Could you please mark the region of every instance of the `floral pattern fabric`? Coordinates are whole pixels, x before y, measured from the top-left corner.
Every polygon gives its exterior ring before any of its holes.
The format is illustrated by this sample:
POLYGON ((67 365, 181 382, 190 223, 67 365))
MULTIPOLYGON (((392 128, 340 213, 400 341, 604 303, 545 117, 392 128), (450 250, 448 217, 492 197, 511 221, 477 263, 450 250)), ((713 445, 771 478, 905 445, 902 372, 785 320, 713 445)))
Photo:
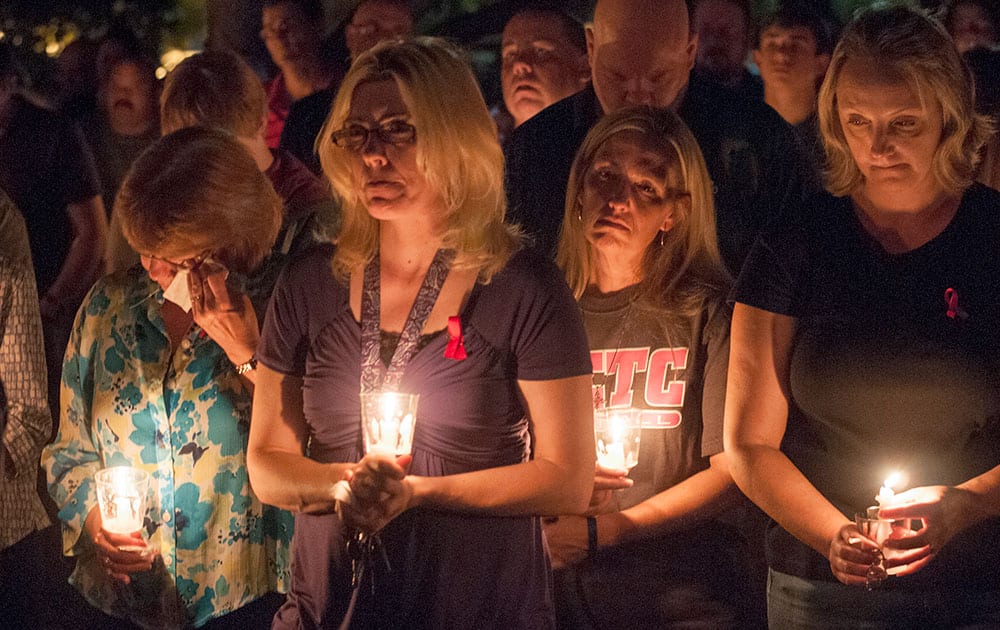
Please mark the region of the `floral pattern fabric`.
POLYGON ((49 489, 61 512, 65 554, 78 557, 71 581, 96 607, 148 627, 199 626, 272 591, 285 592, 292 525, 291 514, 260 503, 249 487, 246 458, 252 394, 222 350, 195 325, 171 355, 161 310, 162 290, 137 266, 125 273, 109 276, 96 284, 78 314, 63 368, 60 433, 42 458, 48 474, 49 489), (105 576, 83 527, 87 514, 97 503, 94 476, 99 469, 122 465, 136 466, 150 473, 151 488, 143 535, 159 556, 151 571, 134 575, 129 586, 105 576))

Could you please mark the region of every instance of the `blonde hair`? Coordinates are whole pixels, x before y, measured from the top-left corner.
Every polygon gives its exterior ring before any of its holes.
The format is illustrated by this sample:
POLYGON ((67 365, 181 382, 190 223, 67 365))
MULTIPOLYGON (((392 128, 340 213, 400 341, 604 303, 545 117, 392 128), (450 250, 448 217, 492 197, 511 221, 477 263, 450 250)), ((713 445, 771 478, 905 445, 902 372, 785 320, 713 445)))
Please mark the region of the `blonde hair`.
POLYGON ((730 279, 722 263, 718 248, 712 185, 700 148, 690 131, 677 115, 667 110, 643 106, 626 108, 607 115, 590 130, 577 154, 569 176, 564 216, 556 260, 578 300, 591 280, 594 262, 593 248, 585 236, 584 223, 579 220, 580 204, 586 177, 602 147, 617 135, 631 132, 641 134, 644 148, 657 152, 669 162, 679 166, 684 186, 690 200, 690 204, 676 203, 672 228, 663 235, 662 247, 657 240, 647 245, 643 259, 640 298, 652 306, 691 316, 702 309, 706 298, 719 295, 728 286, 730 279))
POLYGON ((270 251, 281 225, 282 215, 281 201, 246 149, 231 135, 221 130, 201 127, 188 127, 164 136, 142 153, 129 170, 116 198, 115 211, 120 215, 123 232, 130 245, 139 253, 163 256, 211 249, 214 257, 233 271, 248 273, 255 269, 270 251))
POLYGON ((863 176, 856 164, 841 126, 837 109, 837 86, 845 63, 850 59, 862 59, 871 64, 909 78, 922 98, 936 98, 943 108, 943 127, 941 140, 933 161, 933 170, 938 181, 947 192, 959 194, 972 183, 981 147, 992 131, 989 119, 974 112, 973 77, 943 26, 920 10, 903 6, 893 6, 866 10, 847 26, 833 54, 829 68, 818 95, 818 114, 820 130, 827 157, 825 173, 827 190, 837 196, 850 195, 863 184, 863 176))
POLYGON ((160 103, 161 129, 165 133, 196 125, 218 127, 240 137, 251 138, 260 131, 266 109, 266 95, 258 77, 246 62, 233 52, 225 50, 211 50, 194 55, 182 61, 166 77, 160 103))
POLYGON ((396 84, 416 130, 416 165, 443 201, 442 211, 445 225, 444 247, 457 251, 455 267, 480 269, 481 280, 488 281, 520 245, 517 231, 503 223, 507 203, 503 188, 503 155, 497 140, 497 132, 467 60, 459 49, 437 38, 419 38, 400 42, 383 42, 357 58, 345 78, 315 145, 322 167, 343 202, 343 222, 334 259, 334 271, 342 278, 371 259, 378 249, 378 221, 369 215, 353 179, 351 165, 356 158, 330 140, 330 134, 343 126, 349 114, 351 98, 356 88, 363 83, 392 80, 396 84))

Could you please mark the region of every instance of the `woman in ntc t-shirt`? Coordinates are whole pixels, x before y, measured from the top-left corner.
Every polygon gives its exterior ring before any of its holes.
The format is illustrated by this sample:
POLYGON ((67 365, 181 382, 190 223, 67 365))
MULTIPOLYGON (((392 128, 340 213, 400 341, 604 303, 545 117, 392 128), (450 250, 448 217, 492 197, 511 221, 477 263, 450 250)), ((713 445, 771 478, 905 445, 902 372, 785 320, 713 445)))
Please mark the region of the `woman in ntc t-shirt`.
POLYGON ((558 261, 582 306, 590 346, 597 407, 641 409, 642 427, 638 462, 631 471, 597 467, 590 516, 560 516, 544 525, 556 574, 558 622, 564 627, 660 627, 697 622, 716 627, 744 627, 746 573, 745 548, 736 532, 715 519, 736 493, 722 454, 722 422, 729 343, 729 315, 724 301, 729 279, 721 264, 716 243, 711 183, 695 139, 675 114, 650 108, 629 108, 607 116, 588 134, 571 172, 558 261))
POLYGON ((333 106, 320 147, 322 165, 344 203, 344 222, 335 253, 327 247, 292 264, 276 292, 262 338, 250 446, 251 481, 264 500, 297 509, 292 584, 289 600, 275 618, 274 627, 471 628, 550 628, 553 622, 549 574, 538 515, 586 509, 594 461, 586 338, 575 302, 554 265, 517 252, 518 236, 503 223, 502 156, 491 120, 465 56, 440 40, 417 39, 378 46, 356 59, 333 106), (392 389, 420 395, 411 454, 396 458, 362 450, 360 392, 392 389), (378 535, 382 550, 370 550, 352 589, 345 526, 378 535), (334 483, 348 477, 354 499, 334 515, 334 483))
POLYGON ((972 91, 967 72, 943 28, 918 11, 899 7, 867 11, 848 26, 835 52, 819 98, 819 115, 828 158, 828 189, 834 196, 820 198, 799 217, 759 239, 740 277, 736 291, 726 436, 733 474, 742 489, 778 523, 768 534, 770 623, 775 627, 993 627, 1000 622, 1000 432, 1000 194, 971 182, 976 151, 988 133, 985 123, 973 113, 972 91), (896 467, 908 475, 910 488, 882 506, 883 519, 917 519, 918 526, 896 528, 883 559, 891 576, 880 581, 882 555, 850 518, 873 504, 885 477, 896 467))

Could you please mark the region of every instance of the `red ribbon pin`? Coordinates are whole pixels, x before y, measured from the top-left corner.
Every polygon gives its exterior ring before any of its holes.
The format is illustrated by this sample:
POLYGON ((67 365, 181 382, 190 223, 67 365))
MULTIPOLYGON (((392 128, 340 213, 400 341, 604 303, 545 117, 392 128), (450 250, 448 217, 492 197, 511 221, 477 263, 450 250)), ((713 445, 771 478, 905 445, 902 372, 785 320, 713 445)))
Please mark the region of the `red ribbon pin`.
POLYGON ((449 316, 448 321, 447 328, 449 340, 443 357, 455 360, 463 360, 467 358, 467 354, 464 345, 460 318, 457 316, 449 316))

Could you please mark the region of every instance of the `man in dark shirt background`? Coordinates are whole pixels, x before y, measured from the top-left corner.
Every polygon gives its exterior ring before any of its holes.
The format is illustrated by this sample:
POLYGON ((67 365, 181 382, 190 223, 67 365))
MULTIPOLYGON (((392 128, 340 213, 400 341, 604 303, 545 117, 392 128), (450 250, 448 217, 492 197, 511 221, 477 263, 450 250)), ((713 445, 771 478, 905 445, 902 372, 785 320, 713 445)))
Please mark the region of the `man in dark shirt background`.
POLYGON ((34 104, 18 91, 18 76, 10 49, 0 44, 0 187, 6 191, 23 215, 29 236, 45 339, 50 404, 53 411, 54 425, 58 423, 58 399, 62 360, 74 316, 85 294, 103 271, 107 234, 107 221, 94 159, 79 127, 66 116, 34 104))
POLYGON ((593 86, 540 112, 515 130, 506 146, 509 219, 522 225, 542 253, 553 254, 564 211, 565 189, 573 157, 589 129, 603 114, 630 105, 649 105, 675 109, 699 142, 715 186, 717 227, 722 255, 730 271, 736 275, 758 232, 780 216, 796 212, 804 196, 817 187, 802 146, 789 126, 767 105, 742 98, 722 87, 691 77, 699 38, 690 29, 685 1, 597 0, 592 27, 586 33, 593 86))
POLYGON ((691 17, 692 29, 698 36, 698 47, 694 71, 707 78, 716 81, 744 97, 759 100, 763 99, 763 87, 761 78, 751 73, 746 66, 753 33, 750 11, 750 0, 694 0, 691 17))

